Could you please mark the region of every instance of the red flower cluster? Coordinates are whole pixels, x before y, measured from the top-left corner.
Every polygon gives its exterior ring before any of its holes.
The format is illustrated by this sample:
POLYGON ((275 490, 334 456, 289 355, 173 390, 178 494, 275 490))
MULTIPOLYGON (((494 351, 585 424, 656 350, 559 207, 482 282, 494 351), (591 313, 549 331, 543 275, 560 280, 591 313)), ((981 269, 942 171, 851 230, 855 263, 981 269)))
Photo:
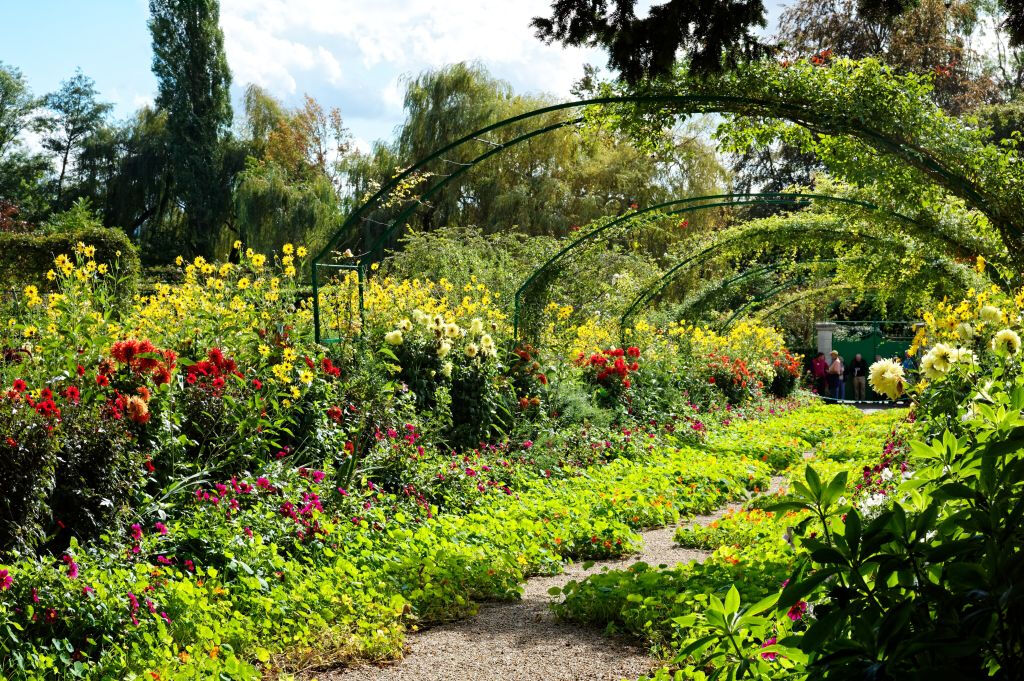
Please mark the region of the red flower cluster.
POLYGON ((225 356, 220 348, 214 347, 209 350, 206 360, 202 360, 186 367, 186 382, 190 385, 197 385, 213 392, 218 393, 225 387, 225 376, 232 375, 242 378, 242 374, 238 369, 235 361, 225 356))
MULTIPOLYGON (((171 350, 159 350, 148 340, 128 339, 114 343, 111 349, 111 355, 120 363, 127 366, 138 375, 152 374, 156 385, 170 383, 171 373, 176 364, 177 354, 171 350)), ((107 376, 114 372, 109 365, 101 366, 100 375, 107 376)), ((98 375, 97 384, 106 385, 106 383, 101 383, 98 375)))
POLYGON ((605 349, 600 353, 595 353, 587 357, 582 352, 577 358, 577 364, 591 370, 593 379, 600 384, 607 385, 617 383, 627 389, 632 384, 628 375, 639 370, 639 364, 637 360, 640 356, 640 350, 635 345, 626 349, 620 348, 605 349))
POLYGON ((794 355, 787 350, 781 352, 777 351, 773 353, 774 358, 774 368, 781 369, 795 377, 799 377, 801 367, 800 358, 794 355))
POLYGON ((340 377, 341 371, 339 367, 335 366, 330 358, 325 357, 320 360, 321 368, 325 374, 335 378, 340 377))
MULTIPOLYGON (((734 384, 746 388, 753 379, 753 375, 749 370, 745 360, 731 357, 725 354, 716 355, 712 352, 709 356, 708 368, 713 374, 724 375, 730 378, 734 384)), ((709 383, 716 383, 716 381, 709 379, 709 383)))

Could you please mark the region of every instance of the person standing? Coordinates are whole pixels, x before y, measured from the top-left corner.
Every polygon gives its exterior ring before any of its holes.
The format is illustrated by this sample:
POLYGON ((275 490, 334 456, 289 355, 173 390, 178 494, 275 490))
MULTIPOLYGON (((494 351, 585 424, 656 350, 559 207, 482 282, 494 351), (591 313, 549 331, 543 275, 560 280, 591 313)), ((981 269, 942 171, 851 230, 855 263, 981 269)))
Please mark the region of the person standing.
POLYGON ((823 352, 819 352, 816 357, 812 360, 812 364, 811 368, 814 381, 814 385, 817 393, 822 396, 828 395, 827 373, 829 364, 823 352))
POLYGON ((850 369, 853 380, 853 385, 854 399, 858 401, 864 401, 866 398, 866 380, 869 369, 867 362, 860 353, 856 353, 854 359, 850 365, 850 369))
POLYGON ((838 351, 832 350, 830 354, 831 361, 828 368, 828 386, 830 396, 835 399, 839 399, 840 387, 842 380, 843 366, 838 351))

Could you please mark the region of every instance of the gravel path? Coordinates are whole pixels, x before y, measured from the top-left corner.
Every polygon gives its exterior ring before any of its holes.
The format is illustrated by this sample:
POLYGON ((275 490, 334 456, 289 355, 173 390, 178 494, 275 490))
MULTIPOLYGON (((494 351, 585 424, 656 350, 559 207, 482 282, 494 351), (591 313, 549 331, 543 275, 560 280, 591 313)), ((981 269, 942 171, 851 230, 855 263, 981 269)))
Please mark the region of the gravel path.
MULTIPOLYGON (((531 578, 526 582, 522 599, 516 602, 482 604, 476 617, 431 628, 408 636, 403 659, 381 666, 366 665, 322 672, 305 677, 317 681, 437 681, 459 679, 478 681, 617 681, 624 678, 634 678, 650 671, 658 664, 638 642, 622 637, 608 637, 601 629, 558 620, 550 613, 548 589, 608 568, 623 568, 639 560, 655 565, 704 560, 711 552, 681 548, 673 544, 674 526, 643 532, 643 549, 639 554, 622 559, 594 563, 589 571, 584 571, 581 563, 567 565, 563 573, 555 576, 531 578)), ((733 504, 712 514, 691 519, 690 523, 708 524, 739 504, 733 504)), ((778 489, 782 479, 774 479, 772 490, 778 489)))

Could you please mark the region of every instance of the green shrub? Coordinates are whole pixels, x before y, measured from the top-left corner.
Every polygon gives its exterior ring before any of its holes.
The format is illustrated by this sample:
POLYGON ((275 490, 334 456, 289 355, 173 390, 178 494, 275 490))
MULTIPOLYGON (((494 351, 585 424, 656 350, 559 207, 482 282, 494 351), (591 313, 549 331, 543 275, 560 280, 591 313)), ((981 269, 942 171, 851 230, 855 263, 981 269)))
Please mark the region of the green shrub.
POLYGON ((0 422, 0 457, 4 470, 0 478, 0 552, 16 547, 21 548, 31 547, 41 539, 47 512, 47 501, 52 490, 57 459, 56 441, 50 432, 45 417, 41 416, 20 397, 5 396, 0 392, 0 407, 6 415, 0 422))
POLYGON ((116 299, 123 302, 125 308, 131 303, 141 275, 141 267, 137 250, 122 230, 99 227, 84 227, 65 232, 20 234, 0 232, 0 280, 8 287, 32 284, 44 289, 52 288, 45 274, 54 268, 54 260, 59 254, 71 255, 77 244, 82 243, 95 247, 95 262, 111 265, 117 263, 116 299))

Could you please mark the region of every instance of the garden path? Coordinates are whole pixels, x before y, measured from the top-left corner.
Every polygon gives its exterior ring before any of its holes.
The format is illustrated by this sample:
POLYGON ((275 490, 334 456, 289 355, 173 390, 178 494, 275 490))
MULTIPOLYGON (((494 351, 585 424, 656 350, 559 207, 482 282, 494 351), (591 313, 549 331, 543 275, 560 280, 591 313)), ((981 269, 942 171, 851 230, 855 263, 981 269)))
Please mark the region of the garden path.
MULTIPOLYGON (((638 642, 624 637, 609 637, 601 629, 556 619, 550 611, 548 590, 554 586, 562 586, 571 580, 579 580, 604 568, 620 569, 640 560, 654 566, 705 559, 712 552, 681 548, 672 542, 677 525, 642 532, 643 548, 640 553, 620 559, 596 562, 586 571, 581 563, 568 564, 561 575, 530 578, 525 584, 521 601, 484 603, 475 617, 434 627, 409 635, 405 655, 401 660, 379 666, 366 665, 322 672, 306 677, 320 681, 444 681, 453 680, 492 681, 617 681, 624 678, 634 678, 652 670, 659 663, 638 642)), ((713 513, 689 519, 686 523, 708 524, 741 505, 731 504, 713 513)), ((785 484, 784 477, 772 480, 772 491, 785 484)))

